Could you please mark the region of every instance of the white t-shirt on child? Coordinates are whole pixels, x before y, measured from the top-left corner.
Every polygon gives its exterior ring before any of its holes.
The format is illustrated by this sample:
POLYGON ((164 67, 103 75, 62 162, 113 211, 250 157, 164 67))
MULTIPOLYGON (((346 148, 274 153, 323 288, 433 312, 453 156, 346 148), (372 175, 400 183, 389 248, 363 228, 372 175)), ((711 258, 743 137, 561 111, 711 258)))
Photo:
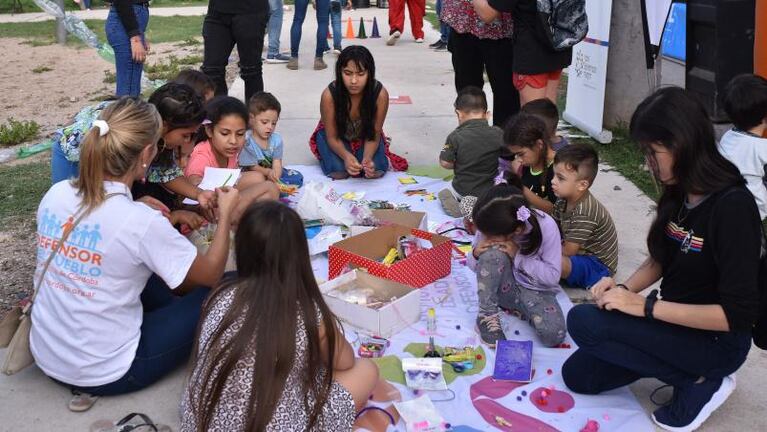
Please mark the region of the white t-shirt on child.
MULTIPOLYGON (((105 182, 106 193, 121 193, 109 199, 81 221, 72 231, 63 249, 50 264, 32 310, 31 349, 37 364, 46 375, 68 384, 86 387, 111 383, 123 377, 133 362, 139 341, 143 312, 140 295, 152 273, 156 273, 172 288, 178 287, 184 280, 197 254, 196 247, 175 230, 161 213, 133 200, 127 185, 116 182, 105 182)), ((65 229, 69 229, 76 218, 81 201, 69 180, 54 185, 43 198, 37 211, 37 256, 36 283, 44 265, 65 229)))
POLYGON ((762 219, 767 218, 767 188, 764 183, 763 178, 765 174, 765 164, 767 164, 767 139, 761 138, 754 135, 735 130, 729 130, 722 137, 719 144, 719 149, 722 155, 736 165, 746 180, 748 188, 754 196, 762 219))

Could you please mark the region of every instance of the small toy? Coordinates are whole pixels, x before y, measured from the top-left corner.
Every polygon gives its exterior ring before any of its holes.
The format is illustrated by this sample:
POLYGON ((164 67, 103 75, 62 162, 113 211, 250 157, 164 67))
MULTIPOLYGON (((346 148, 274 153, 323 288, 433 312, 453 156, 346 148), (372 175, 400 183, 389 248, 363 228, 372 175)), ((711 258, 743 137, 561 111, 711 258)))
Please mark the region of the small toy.
POLYGON ((522 396, 527 396, 527 392, 524 390, 521 392, 522 396))
POLYGON ((296 194, 298 190, 298 187, 294 185, 290 185, 282 183, 283 182, 278 182, 277 184, 280 192, 281 194, 285 194, 289 196, 292 196, 296 194))
POLYGON ((445 347, 443 351, 444 353, 443 360, 449 362, 463 362, 467 361, 472 362, 476 359, 476 355, 472 347, 464 347, 463 349, 454 347, 445 347))
POLYGON ((435 309, 433 308, 429 308, 427 312, 427 333, 432 334, 436 333, 437 327, 436 320, 436 316, 435 309))
POLYGON ((593 420, 589 419, 586 424, 581 430, 580 428, 580 432, 598 432, 600 427, 599 423, 595 420, 593 420))
POLYGON ((553 373, 552 369, 547 369, 547 373, 548 375, 552 375, 553 373))
POLYGON ((360 341, 360 345, 358 349, 358 353, 360 357, 369 358, 378 358, 383 356, 386 349, 390 344, 387 339, 375 337, 363 337, 360 341))
POLYGON ((523 400, 522 396, 518 396, 516 397, 517 401, 521 402, 523 400))
POLYGON ((417 184, 418 182, 415 178, 411 177, 399 177, 398 179, 400 183, 404 185, 411 184, 417 184))
POLYGON ((512 427, 512 423, 505 419, 504 417, 500 416, 495 416, 495 420, 496 422, 499 426, 512 427))
POLYGON ((412 236, 402 236, 398 238, 397 245, 398 257, 402 260, 421 250, 421 246, 417 240, 412 236))
POLYGON ((323 226, 324 224, 324 220, 322 219, 313 219, 309 220, 305 220, 303 221, 305 228, 309 228, 319 226, 323 226))
POLYGON ((387 254, 383 259, 382 263, 385 265, 389 266, 395 262, 398 258, 398 253, 397 249, 393 248, 391 248, 387 254))
POLYGON ((433 335, 429 337, 429 342, 426 353, 424 355, 425 358, 437 358, 441 357, 441 356, 435 347, 433 335))

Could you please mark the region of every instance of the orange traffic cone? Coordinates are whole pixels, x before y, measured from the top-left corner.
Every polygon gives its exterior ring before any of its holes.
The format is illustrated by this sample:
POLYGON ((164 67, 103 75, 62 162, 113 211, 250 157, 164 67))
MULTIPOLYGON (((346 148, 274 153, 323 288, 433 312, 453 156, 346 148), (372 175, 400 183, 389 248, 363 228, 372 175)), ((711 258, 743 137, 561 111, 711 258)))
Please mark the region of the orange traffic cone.
POLYGON ((353 39, 355 38, 353 26, 352 22, 351 17, 349 17, 347 23, 347 27, 345 39, 353 39))

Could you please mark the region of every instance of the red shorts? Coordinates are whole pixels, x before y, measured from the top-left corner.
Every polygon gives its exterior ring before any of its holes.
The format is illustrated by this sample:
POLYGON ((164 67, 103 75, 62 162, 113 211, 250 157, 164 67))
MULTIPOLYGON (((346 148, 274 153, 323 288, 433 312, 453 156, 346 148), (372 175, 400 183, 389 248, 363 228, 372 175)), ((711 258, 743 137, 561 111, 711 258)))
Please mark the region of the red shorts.
POLYGON ((555 81, 560 79, 562 72, 561 68, 560 70, 540 74, 528 75, 513 73, 513 84, 517 90, 522 90, 526 85, 536 89, 540 89, 546 87, 549 81, 555 81))

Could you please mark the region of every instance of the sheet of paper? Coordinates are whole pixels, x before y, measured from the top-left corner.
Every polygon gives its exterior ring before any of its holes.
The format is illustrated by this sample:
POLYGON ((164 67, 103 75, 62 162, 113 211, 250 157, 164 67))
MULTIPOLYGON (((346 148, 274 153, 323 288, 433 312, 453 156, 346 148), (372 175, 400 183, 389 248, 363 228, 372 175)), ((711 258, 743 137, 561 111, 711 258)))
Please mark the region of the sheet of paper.
MULTIPOLYGON (((239 178, 241 173, 241 169, 232 169, 222 168, 206 167, 202 181, 198 186, 200 189, 207 190, 214 190, 217 188, 225 186, 234 186, 239 178)), ((198 204, 198 202, 187 197, 183 202, 183 204, 194 205, 198 204)))

